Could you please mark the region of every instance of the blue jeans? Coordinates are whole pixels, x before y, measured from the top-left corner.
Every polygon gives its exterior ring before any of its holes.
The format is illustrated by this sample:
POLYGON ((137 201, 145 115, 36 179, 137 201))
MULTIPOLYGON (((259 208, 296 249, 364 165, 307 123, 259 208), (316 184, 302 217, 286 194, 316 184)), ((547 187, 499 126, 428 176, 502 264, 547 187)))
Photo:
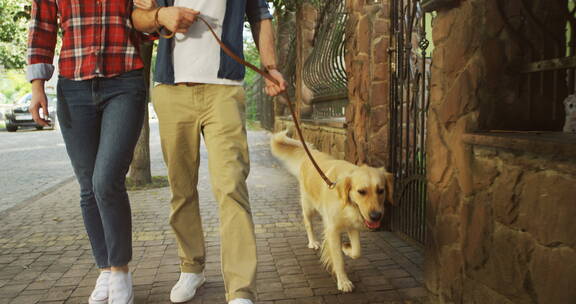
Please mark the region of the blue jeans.
POLYGON ((127 265, 132 257, 131 210, 125 186, 125 177, 128 171, 143 122, 146 103, 146 91, 142 70, 135 70, 110 78, 99 78, 81 81, 75 81, 60 77, 58 81, 58 103, 57 114, 67 151, 80 186, 81 208, 85 226, 98 268, 127 265))

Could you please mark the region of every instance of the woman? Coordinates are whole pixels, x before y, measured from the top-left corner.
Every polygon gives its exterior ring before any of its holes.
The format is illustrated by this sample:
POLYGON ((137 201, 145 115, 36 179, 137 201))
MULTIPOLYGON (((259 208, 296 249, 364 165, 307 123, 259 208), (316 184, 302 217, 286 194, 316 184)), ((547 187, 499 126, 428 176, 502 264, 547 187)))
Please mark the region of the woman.
POLYGON ((131 230, 131 213, 128 196, 125 187, 125 178, 143 122, 146 90, 142 71, 143 63, 138 54, 137 46, 138 35, 134 32, 130 20, 132 2, 127 0, 33 0, 29 39, 27 78, 32 82, 32 102, 29 109, 38 125, 47 126, 47 102, 44 90, 44 81, 51 78, 54 69, 52 65, 59 21, 63 34, 63 42, 59 60, 58 101, 58 119, 68 154, 80 187, 80 204, 85 225, 97 266, 101 271, 89 300, 90 304, 107 303, 120 304, 133 303, 132 279, 127 266, 132 257, 131 230))

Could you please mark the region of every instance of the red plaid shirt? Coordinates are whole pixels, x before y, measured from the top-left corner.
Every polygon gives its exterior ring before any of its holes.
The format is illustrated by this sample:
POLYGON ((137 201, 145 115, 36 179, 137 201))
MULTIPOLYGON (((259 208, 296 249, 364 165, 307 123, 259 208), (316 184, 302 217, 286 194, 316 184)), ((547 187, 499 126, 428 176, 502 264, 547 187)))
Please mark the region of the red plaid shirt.
POLYGON ((138 53, 137 47, 141 35, 133 29, 130 17, 133 5, 131 0, 33 0, 32 13, 28 42, 28 79, 49 79, 53 70, 52 64, 56 42, 58 26, 58 18, 63 32, 62 47, 59 60, 59 74, 64 77, 75 80, 83 80, 98 77, 111 77, 129 71, 143 67, 143 63, 138 53))

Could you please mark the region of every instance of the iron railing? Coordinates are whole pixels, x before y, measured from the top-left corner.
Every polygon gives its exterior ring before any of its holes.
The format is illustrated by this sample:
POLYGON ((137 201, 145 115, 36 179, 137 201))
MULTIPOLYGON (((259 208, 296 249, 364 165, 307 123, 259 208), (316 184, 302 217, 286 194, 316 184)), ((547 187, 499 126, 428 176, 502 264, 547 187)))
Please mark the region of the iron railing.
POLYGON ((333 99, 325 101, 315 101, 312 105, 312 120, 326 119, 338 117, 345 117, 345 110, 348 103, 348 99, 345 96, 339 99, 333 99))
POLYGON ((335 0, 333 1, 324 1, 323 5, 317 4, 320 8, 318 21, 314 39, 314 48, 304 64, 303 73, 303 80, 307 87, 312 90, 316 98, 322 97, 346 95, 347 89, 347 80, 344 61, 345 43, 345 30, 347 17, 344 0, 335 0))
MULTIPOLYGON (((538 6, 531 1, 522 0, 513 1, 520 10, 505 7, 514 3, 497 1, 497 7, 509 35, 521 51, 525 64, 520 65, 519 71, 522 75, 519 88, 521 104, 514 112, 520 113, 519 117, 514 117, 503 127, 507 129, 550 131, 560 131, 564 120, 564 112, 563 101, 568 95, 576 93, 576 4, 572 1, 566 1, 564 5, 560 2, 552 2, 544 8, 538 6), (551 10, 546 13, 543 9, 551 10)), ((501 108, 506 112, 510 109, 501 108)))
POLYGON ((428 42, 425 24, 425 15, 421 8, 421 0, 392 0, 390 8, 391 24, 391 40, 389 52, 390 78, 390 99, 389 170, 394 173, 395 181, 394 197, 396 204, 387 215, 387 222, 390 229, 406 236, 422 244, 426 243, 426 231, 425 216, 427 199, 426 172, 426 125, 429 100, 429 71, 430 62, 427 55, 428 42))
MULTIPOLYGON (((278 67, 287 83, 287 92, 291 100, 295 100, 296 52, 296 38, 295 13, 292 11, 293 7, 287 6, 285 11, 277 14, 280 14, 276 20, 278 22, 277 43, 278 67)), ((254 80, 251 86, 246 89, 249 100, 248 107, 253 110, 248 113, 254 113, 253 119, 258 120, 263 128, 273 131, 274 127, 276 110, 275 108, 274 99, 264 93, 265 81, 259 74, 254 80)), ((287 115, 290 113, 281 113, 289 110, 282 104, 278 104, 280 113, 278 115, 287 115)))
POLYGON ((272 131, 274 127, 274 106, 273 99, 264 92, 265 83, 259 74, 256 79, 249 86, 245 88, 247 104, 247 120, 255 120, 259 121, 262 128, 272 131))

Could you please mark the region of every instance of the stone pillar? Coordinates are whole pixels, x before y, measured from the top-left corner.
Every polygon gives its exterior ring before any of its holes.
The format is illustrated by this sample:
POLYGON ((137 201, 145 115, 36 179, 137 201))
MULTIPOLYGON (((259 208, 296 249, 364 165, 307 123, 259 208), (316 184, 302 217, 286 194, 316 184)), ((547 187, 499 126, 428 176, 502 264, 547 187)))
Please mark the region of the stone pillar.
POLYGON ((346 35, 347 39, 346 50, 346 66, 348 78, 348 86, 349 104, 346 110, 347 136, 346 151, 346 159, 354 163, 367 163, 377 166, 382 166, 388 163, 388 154, 389 86, 389 65, 388 58, 389 34, 390 25, 388 0, 377 2, 362 0, 347 0, 347 9, 349 16, 346 35))
POLYGON ((297 109, 300 117, 308 115, 312 111, 310 103, 311 94, 309 89, 305 86, 302 75, 304 63, 311 53, 313 49, 313 45, 317 19, 318 19, 318 12, 312 3, 304 2, 298 6, 296 15, 297 41, 297 51, 296 86, 296 91, 297 109))

